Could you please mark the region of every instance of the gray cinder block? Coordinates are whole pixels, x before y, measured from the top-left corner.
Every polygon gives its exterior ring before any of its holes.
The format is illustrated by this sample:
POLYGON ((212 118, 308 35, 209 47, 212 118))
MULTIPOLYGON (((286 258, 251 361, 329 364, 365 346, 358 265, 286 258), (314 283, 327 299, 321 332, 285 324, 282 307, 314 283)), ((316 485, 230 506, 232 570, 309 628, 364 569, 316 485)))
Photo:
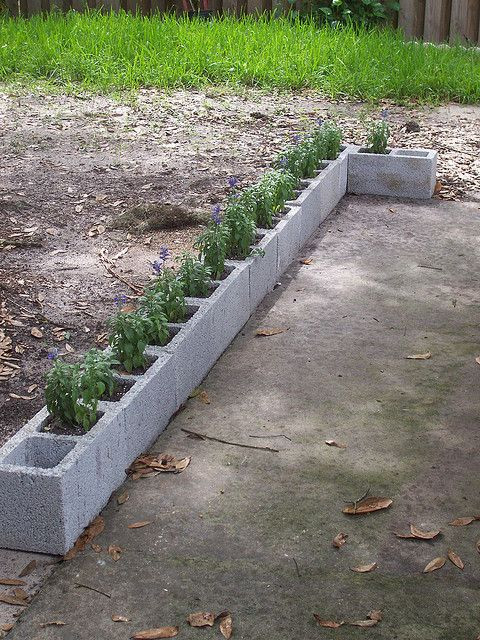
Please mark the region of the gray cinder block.
POLYGON ((435 188, 436 178, 437 151, 422 149, 392 149, 389 154, 368 154, 364 149, 356 148, 349 154, 348 169, 348 193, 379 195, 406 198, 415 198, 426 199, 432 197, 435 188))
POLYGON ((273 229, 269 230, 260 230, 262 236, 259 242, 255 245, 255 249, 263 253, 248 258, 249 268, 249 287, 250 313, 252 313, 260 303, 268 292, 273 289, 277 281, 278 238, 278 233, 273 229))

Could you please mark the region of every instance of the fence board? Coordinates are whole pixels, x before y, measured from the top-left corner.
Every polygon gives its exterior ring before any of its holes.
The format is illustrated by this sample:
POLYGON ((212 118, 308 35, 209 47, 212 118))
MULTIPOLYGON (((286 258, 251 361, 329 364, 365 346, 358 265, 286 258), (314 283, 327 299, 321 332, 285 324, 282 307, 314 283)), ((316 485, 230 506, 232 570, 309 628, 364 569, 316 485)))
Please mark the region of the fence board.
POLYGON ((19 15, 20 11, 19 3, 18 0, 7 0, 6 3, 6 8, 9 15, 16 17, 19 15))
POLYGON ((240 15, 246 11, 247 7, 247 0, 223 0, 223 11, 226 13, 230 13, 236 15, 240 15))
POLYGON ((452 9, 450 27, 450 40, 454 41, 458 39, 477 42, 479 34, 479 24, 480 4, 479 0, 452 0, 452 9))
POLYGON ((451 7, 452 0, 426 0, 425 15, 425 21, 423 37, 426 41, 435 42, 441 42, 447 40, 449 36, 451 11, 451 7))
POLYGON ((248 13, 262 13, 271 10, 272 5, 271 4, 271 0, 247 0, 247 9, 248 13))
POLYGON ((398 19, 398 25, 404 32, 407 38, 422 38, 424 30, 425 8, 425 0, 400 0, 400 9, 398 19))

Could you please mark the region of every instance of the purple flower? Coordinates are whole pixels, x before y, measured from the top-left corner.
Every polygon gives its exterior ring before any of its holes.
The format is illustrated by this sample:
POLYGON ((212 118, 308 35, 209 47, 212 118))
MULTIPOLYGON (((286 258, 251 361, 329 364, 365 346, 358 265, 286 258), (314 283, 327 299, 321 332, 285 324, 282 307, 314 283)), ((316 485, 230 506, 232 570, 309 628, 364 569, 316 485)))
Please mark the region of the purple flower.
POLYGON ((301 136, 297 134, 293 136, 293 140, 294 144, 298 144, 300 142, 301 138, 301 136))
POLYGON ((228 181, 229 186, 232 190, 233 189, 238 185, 238 180, 235 176, 231 176, 228 181))
POLYGON ((216 225, 219 225, 221 222, 221 218, 220 214, 221 208, 219 204, 218 204, 214 206, 212 211, 211 218, 216 225))
POLYGON ((385 120, 388 118, 389 114, 389 110, 387 109, 383 109, 380 114, 382 119, 385 120))
POLYGON ((125 294, 121 293, 120 294, 116 294, 114 297, 114 302, 116 306, 120 308, 125 304, 127 303, 127 298, 125 294))
POLYGON ((321 127, 324 123, 324 119, 322 118, 318 118, 317 121, 318 126, 321 127))
POLYGON ((162 246, 159 254, 159 258, 153 262, 152 267, 157 276, 159 275, 164 267, 166 262, 170 255, 168 247, 162 246))
POLYGON ((55 347, 53 347, 48 350, 47 357, 48 360, 55 360, 58 356, 58 349, 55 347))
POLYGON ((279 161, 280 166, 285 167, 287 164, 287 158, 284 156, 280 158, 279 161))

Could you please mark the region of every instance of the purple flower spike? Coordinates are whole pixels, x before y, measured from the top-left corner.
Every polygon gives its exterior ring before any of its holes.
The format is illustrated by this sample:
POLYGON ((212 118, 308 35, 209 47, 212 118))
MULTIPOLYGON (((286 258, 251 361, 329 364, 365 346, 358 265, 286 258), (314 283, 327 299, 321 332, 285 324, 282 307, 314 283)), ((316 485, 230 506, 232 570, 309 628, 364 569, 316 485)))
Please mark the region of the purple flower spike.
POLYGON ((121 293, 120 294, 116 294, 114 297, 114 302, 116 306, 120 308, 127 303, 127 298, 125 294, 121 293))
POLYGON ((219 225, 221 222, 221 218, 220 214, 221 208, 219 204, 218 204, 214 206, 212 211, 211 218, 216 225, 219 225))
POLYGON ((156 275, 160 275, 161 272, 164 267, 166 262, 170 255, 168 247, 162 246, 159 254, 159 258, 153 262, 152 267, 156 275))
POLYGON ((293 136, 293 140, 294 144, 298 144, 300 142, 301 138, 301 136, 297 134, 293 136))
POLYGON ((53 347, 48 350, 47 357, 48 360, 55 360, 58 356, 58 349, 55 347, 53 347))
POLYGON ((233 176, 229 178, 228 183, 230 188, 233 189, 238 185, 238 179, 234 176, 233 176))
POLYGON ((389 114, 389 110, 387 109, 383 109, 380 114, 382 119, 385 120, 388 118, 389 114))
POLYGON ((322 118, 318 118, 317 121, 318 126, 321 127, 324 123, 324 119, 322 118))

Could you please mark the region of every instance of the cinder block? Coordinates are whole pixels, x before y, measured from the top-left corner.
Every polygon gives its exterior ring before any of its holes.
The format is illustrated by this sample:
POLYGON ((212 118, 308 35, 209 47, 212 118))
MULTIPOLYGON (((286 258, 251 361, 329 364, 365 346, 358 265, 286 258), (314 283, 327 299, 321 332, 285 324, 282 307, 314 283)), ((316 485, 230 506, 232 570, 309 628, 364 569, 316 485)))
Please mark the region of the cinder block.
POLYGON ((270 230, 259 230, 263 235, 260 241, 255 245, 255 249, 262 252, 262 254, 253 256, 247 259, 249 266, 249 283, 250 313, 252 313, 264 298, 274 287, 277 281, 278 238, 278 232, 272 229, 270 230))
POLYGON ((301 208, 294 203, 287 203, 288 212, 274 228, 278 235, 277 260, 277 280, 291 263, 299 253, 301 246, 300 240, 302 223, 301 208))
POLYGON ((350 153, 348 164, 348 189, 349 193, 379 195, 406 198, 415 198, 424 199, 431 198, 434 192, 436 181, 437 152, 424 149, 392 149, 389 154, 371 154, 357 148, 350 153))

